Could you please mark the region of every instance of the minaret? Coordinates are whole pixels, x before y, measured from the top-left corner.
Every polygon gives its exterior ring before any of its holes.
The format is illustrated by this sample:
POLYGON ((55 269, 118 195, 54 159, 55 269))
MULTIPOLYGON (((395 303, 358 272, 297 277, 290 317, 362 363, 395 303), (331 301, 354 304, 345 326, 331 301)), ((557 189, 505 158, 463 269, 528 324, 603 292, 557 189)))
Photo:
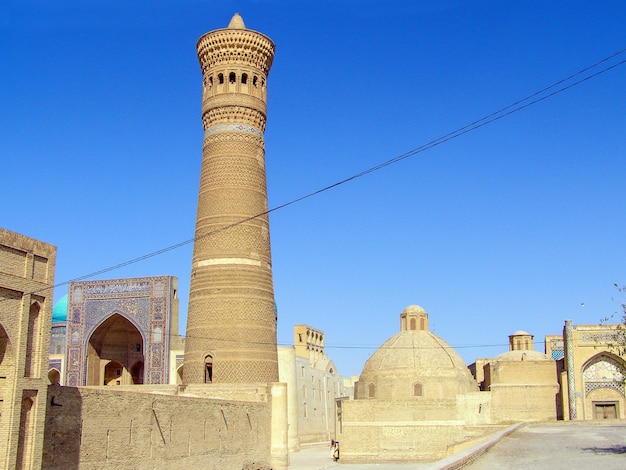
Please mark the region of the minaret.
POLYGON ((207 33, 197 42, 197 51, 203 77, 202 112, 204 139, 187 323, 183 380, 184 384, 199 383, 245 383, 278 381, 278 368, 276 334, 276 317, 273 288, 264 151, 264 133, 266 121, 266 85, 275 50, 273 42, 263 34, 247 29, 240 15, 235 13, 228 27, 207 33))

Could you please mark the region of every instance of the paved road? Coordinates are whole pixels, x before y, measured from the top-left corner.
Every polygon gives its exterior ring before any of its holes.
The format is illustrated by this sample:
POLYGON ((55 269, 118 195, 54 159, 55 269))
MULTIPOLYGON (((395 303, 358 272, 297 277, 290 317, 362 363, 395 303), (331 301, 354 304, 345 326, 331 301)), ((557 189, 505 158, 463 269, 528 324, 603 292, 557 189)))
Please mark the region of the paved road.
POLYGON ((533 469, 568 470, 582 469, 593 470, 626 470, 626 424, 619 421, 609 423, 575 422, 562 422, 546 424, 529 424, 504 437, 471 465, 464 467, 464 470, 510 469, 514 468, 533 469))
MULTIPOLYGON (((609 423, 577 422, 564 422, 541 424, 528 424, 503 437, 485 453, 471 464, 462 468, 466 470, 523 469, 578 470, 626 470, 626 423, 619 421, 609 423)), ((290 454, 290 470, 316 470, 329 469, 338 470, 367 469, 388 470, 421 469, 442 469, 473 452, 481 453, 480 446, 442 461, 422 464, 373 464, 363 465, 334 463, 330 457, 330 449, 326 446, 305 448, 297 453, 290 454)))

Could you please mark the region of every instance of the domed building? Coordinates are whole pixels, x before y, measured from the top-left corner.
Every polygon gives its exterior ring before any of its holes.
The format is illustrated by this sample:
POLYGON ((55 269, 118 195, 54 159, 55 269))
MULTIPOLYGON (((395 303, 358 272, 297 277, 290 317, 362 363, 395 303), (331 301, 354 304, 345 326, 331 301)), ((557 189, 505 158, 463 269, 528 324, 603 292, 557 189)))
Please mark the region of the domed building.
POLYGON ((442 339, 428 330, 428 313, 421 307, 412 304, 400 314, 400 332, 389 339, 369 358, 355 387, 355 400, 338 400, 337 432, 341 445, 341 460, 346 463, 387 462, 414 462, 438 460, 458 450, 474 439, 481 437, 487 432, 476 425, 490 423, 490 393, 479 392, 477 384, 463 360, 454 349, 442 339))
POLYGON ((555 404, 559 388, 555 361, 547 355, 534 350, 534 337, 525 331, 519 330, 509 336, 509 346, 510 350, 499 355, 492 359, 480 359, 470 366, 480 384, 481 390, 491 392, 491 410, 493 423, 507 423, 519 421, 532 421, 555 420, 557 416, 555 404))
POLYGON ((422 307, 412 304, 402 312, 400 319, 400 332, 386 341, 366 362, 355 390, 355 399, 370 398, 385 400, 408 400, 418 397, 437 399, 444 399, 479 390, 477 384, 463 360, 455 350, 442 339, 428 330, 428 315, 422 307))

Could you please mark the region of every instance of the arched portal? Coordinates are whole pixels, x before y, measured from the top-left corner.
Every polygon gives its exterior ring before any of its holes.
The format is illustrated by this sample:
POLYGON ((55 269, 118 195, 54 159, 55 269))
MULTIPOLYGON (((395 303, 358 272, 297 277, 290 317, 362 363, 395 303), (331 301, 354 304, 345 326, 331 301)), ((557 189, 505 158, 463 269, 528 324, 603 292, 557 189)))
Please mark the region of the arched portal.
POLYGON ((624 408, 626 403, 624 381, 624 363, 622 359, 604 350, 588 360, 582 367, 582 373, 584 384, 584 419, 617 419, 626 417, 624 408))
POLYGON ((135 383, 144 383, 144 341, 140 332, 129 320, 118 314, 114 314, 108 318, 94 331, 89 340, 87 350, 87 385, 125 385, 135 383))

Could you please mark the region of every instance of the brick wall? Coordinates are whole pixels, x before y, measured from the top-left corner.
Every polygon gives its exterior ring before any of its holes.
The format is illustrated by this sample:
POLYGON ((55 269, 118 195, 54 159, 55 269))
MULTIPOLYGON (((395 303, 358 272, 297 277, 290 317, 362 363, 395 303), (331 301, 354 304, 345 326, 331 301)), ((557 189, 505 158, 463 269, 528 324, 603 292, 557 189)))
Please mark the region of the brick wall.
POLYGON ((135 391, 98 388, 75 388, 50 385, 44 445, 43 466, 47 469, 118 469, 122 468, 143 469, 167 469, 200 468, 208 470, 241 469, 270 469, 271 406, 269 402, 239 402, 181 395, 166 395, 166 389, 162 388, 159 393, 147 393, 139 391, 140 385, 135 391))

